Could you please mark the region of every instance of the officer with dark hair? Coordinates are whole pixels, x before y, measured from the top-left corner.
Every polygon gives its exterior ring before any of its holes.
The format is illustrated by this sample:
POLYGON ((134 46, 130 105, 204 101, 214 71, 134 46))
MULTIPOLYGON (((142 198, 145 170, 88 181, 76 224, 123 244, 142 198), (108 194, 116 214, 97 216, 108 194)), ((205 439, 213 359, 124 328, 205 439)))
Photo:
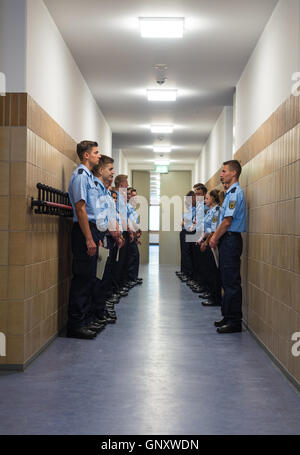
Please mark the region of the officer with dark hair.
POLYGON ((127 206, 128 226, 130 233, 130 240, 128 244, 128 266, 127 283, 129 286, 133 285, 133 286, 142 284, 143 279, 138 277, 140 258, 139 250, 138 245, 139 239, 141 235, 141 231, 139 223, 139 217, 136 211, 136 198, 137 192, 135 188, 129 187, 131 188, 127 188, 127 206))
POLYGON ((103 238, 103 234, 98 231, 96 224, 96 204, 98 196, 97 188, 91 170, 99 161, 100 156, 97 142, 89 141, 83 141, 77 145, 77 153, 81 162, 71 177, 69 188, 69 195, 73 210, 74 215, 73 219, 72 242, 73 263, 72 265, 73 277, 71 282, 68 313, 68 325, 67 336, 77 338, 94 339, 104 326, 95 322, 95 318, 94 309, 98 302, 99 296, 98 287, 99 281, 96 277, 97 267, 98 247, 100 242, 103 238))
POLYGON ((195 234, 195 227, 196 205, 196 199, 194 191, 190 191, 186 194, 185 201, 185 210, 182 219, 182 229, 179 236, 180 240, 181 264, 180 271, 176 272, 177 276, 184 282, 192 279, 193 275, 194 266, 193 259, 193 243, 188 241, 189 239, 188 237, 195 234))
POLYGON ((246 206, 244 194, 238 180, 242 170, 240 163, 236 160, 231 160, 223 163, 223 165, 220 178, 223 184, 227 184, 228 186, 222 208, 222 216, 220 225, 210 240, 210 247, 215 249, 219 243, 221 281, 224 291, 224 295, 222 301, 222 310, 223 320, 214 322, 218 333, 226 333, 241 332, 242 328, 242 294, 240 270, 240 260, 243 245, 241 233, 246 231, 246 206))
POLYGON ((201 240, 199 241, 201 253, 203 254, 203 261, 204 263, 203 272, 204 279, 208 289, 208 293, 199 295, 200 298, 206 298, 202 302, 203 306, 221 306, 221 285, 220 274, 217 261, 216 250, 213 252, 209 246, 209 241, 218 226, 220 221, 221 211, 219 205, 219 190, 215 189, 210 191, 206 194, 205 201, 209 209, 205 216, 204 223, 204 233, 201 240))
MULTIPOLYGON (((200 246, 195 242, 192 247, 194 269, 193 272, 193 276, 191 280, 187 281, 187 283, 194 292, 200 293, 206 292, 207 288, 204 279, 203 268, 205 265, 203 262, 203 255, 200 250, 200 246)), ((207 193, 207 189, 203 183, 199 183, 194 185, 193 189, 196 196, 196 212, 195 219, 196 217, 195 228, 196 232, 199 233, 202 231, 202 226, 204 222, 204 218, 209 208, 205 204, 204 200, 207 193)))

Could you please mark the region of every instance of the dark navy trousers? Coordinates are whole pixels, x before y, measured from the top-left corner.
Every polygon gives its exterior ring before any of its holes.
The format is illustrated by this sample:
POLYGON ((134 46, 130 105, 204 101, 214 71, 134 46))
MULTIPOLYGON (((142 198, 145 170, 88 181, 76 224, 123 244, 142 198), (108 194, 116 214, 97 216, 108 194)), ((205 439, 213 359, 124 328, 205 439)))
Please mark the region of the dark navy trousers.
MULTIPOLYGON (((96 318, 103 314, 105 306, 102 289, 102 281, 96 278, 97 269, 98 249, 96 255, 91 257, 87 253, 86 241, 78 223, 74 223, 72 231, 72 250, 73 256, 72 269, 73 275, 70 289, 68 313, 68 329, 74 329, 86 326, 96 318)), ((103 240, 104 234, 99 231, 94 223, 90 223, 91 234, 98 248, 99 240, 103 240)))
POLYGON ((137 241, 135 238, 134 241, 130 243, 129 241, 128 246, 128 280, 131 281, 135 281, 138 277, 139 268, 140 256, 137 241))
POLYGON ((184 229, 180 232, 180 238, 181 260, 181 272, 182 272, 187 276, 192 278, 194 266, 193 261, 193 243, 185 241, 187 240, 187 236, 194 234, 194 232, 190 233, 184 229))
POLYGON ((230 322, 241 322, 242 318, 242 294, 240 270, 241 261, 240 259, 242 254, 243 244, 242 238, 240 233, 227 232, 221 237, 219 245, 219 255, 221 279, 224 292, 222 303, 222 314, 224 318, 230 322))

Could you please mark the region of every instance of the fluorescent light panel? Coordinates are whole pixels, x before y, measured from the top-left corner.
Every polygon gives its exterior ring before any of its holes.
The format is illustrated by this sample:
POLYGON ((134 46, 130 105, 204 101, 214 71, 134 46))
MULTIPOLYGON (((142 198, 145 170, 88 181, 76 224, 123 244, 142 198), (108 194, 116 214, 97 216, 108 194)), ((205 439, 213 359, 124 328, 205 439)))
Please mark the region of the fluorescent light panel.
POLYGON ((177 97, 177 89, 164 89, 166 90, 160 89, 147 89, 147 95, 148 101, 176 101, 177 97))
POLYGON ((173 132, 173 125, 153 125, 155 124, 151 125, 151 132, 155 134, 155 133, 160 134, 172 134, 173 132))
POLYGON ((184 17, 139 17, 141 38, 182 38, 184 29, 184 17))
POLYGON ((170 153, 172 149, 172 147, 170 146, 153 146, 153 151, 159 153, 170 153))

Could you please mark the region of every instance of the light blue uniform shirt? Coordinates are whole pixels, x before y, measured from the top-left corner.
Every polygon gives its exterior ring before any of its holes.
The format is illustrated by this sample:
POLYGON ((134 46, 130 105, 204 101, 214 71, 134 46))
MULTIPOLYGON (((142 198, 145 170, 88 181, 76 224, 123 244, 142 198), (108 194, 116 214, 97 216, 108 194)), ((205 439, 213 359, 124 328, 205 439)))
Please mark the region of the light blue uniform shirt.
POLYGON ((188 210, 184 212, 182 219, 183 222, 184 220, 184 229, 186 230, 190 230, 191 227, 196 218, 196 207, 194 206, 190 206, 188 210))
POLYGON ((231 217, 233 218, 231 226, 228 228, 228 232, 237 232, 241 233, 246 231, 246 204, 244 195, 243 191, 238 182, 236 182, 227 190, 224 201, 222 207, 222 214, 221 223, 225 217, 231 217))
POLYGON ((94 177, 91 171, 89 171, 87 167, 82 164, 81 163, 73 173, 71 177, 68 190, 70 201, 72 205, 73 211, 73 222, 78 222, 78 219, 75 208, 75 204, 81 200, 85 201, 86 205, 86 211, 88 219, 91 222, 96 223, 96 204, 98 197, 98 191, 96 185, 94 181, 94 177))
POLYGON ((127 231, 127 189, 126 188, 122 188, 122 193, 124 190, 124 195, 115 190, 117 194, 116 211, 117 209, 117 220, 119 224, 121 232, 127 231))
POLYGON ((139 223, 139 216, 132 205, 129 203, 127 203, 127 215, 128 219, 132 219, 134 222, 134 223, 138 225, 139 223))
POLYGON ((105 186, 101 180, 94 176, 94 180, 98 191, 98 197, 96 205, 97 223, 96 221, 97 227, 101 232, 105 232, 108 228, 108 223, 114 219, 116 219, 116 212, 115 205, 110 192, 105 186))
POLYGON ((204 231, 208 234, 212 233, 210 232, 215 232, 219 224, 219 222, 221 215, 221 211, 220 207, 217 205, 207 211, 204 220, 204 231))
POLYGON ((203 202, 199 201, 196 204, 196 231, 202 231, 202 227, 204 222, 204 219, 205 215, 209 209, 209 207, 202 201, 203 202))

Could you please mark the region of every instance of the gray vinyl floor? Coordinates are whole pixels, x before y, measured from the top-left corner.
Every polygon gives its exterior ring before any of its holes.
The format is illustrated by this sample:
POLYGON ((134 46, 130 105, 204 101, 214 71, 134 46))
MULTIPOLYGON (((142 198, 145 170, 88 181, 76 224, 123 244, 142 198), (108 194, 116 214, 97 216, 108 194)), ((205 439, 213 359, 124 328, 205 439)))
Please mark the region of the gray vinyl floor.
POLYGON ((240 334, 217 335, 212 321, 219 318, 219 308, 204 308, 195 294, 177 279, 172 266, 157 266, 157 248, 153 247, 150 264, 141 268, 144 284, 135 288, 116 307, 118 318, 117 324, 106 328, 96 339, 91 341, 57 338, 44 353, 30 365, 24 373, 0 372, 0 434, 164 434, 168 435, 185 434, 300 434, 300 396, 246 330, 240 334))

